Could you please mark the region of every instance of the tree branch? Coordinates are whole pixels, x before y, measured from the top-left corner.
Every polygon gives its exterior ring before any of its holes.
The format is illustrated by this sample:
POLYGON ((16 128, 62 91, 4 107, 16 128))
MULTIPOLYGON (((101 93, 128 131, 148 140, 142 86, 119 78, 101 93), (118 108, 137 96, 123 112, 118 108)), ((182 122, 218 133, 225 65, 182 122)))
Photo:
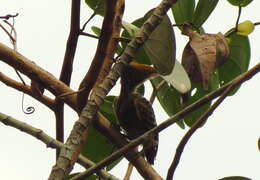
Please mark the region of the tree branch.
POLYGON ((80 91, 77 96, 78 107, 80 112, 86 104, 89 94, 93 87, 99 84, 103 81, 104 77, 106 77, 112 65, 113 61, 113 57, 116 51, 118 43, 117 39, 120 35, 121 25, 121 20, 123 15, 124 9, 124 0, 112 0, 108 3, 106 3, 106 9, 108 9, 105 14, 100 35, 96 52, 89 69, 87 73, 83 79, 80 84, 79 89, 83 89, 83 91, 80 91))
MULTIPOLYGON (((77 45, 79 33, 80 31, 80 4, 81 4, 80 0, 72 0, 71 3, 71 14, 70 33, 67 42, 62 68, 60 76, 60 78, 58 78, 68 86, 70 85, 71 77, 73 69, 73 63, 77 45)), ((55 112, 56 124, 56 139, 62 142, 64 142, 64 104, 60 99, 56 98, 55 100, 56 104, 55 112)), ((56 158, 58 158, 59 150, 57 150, 56 154, 56 158)))
POLYGON ((131 175, 133 171, 133 166, 129 161, 128 166, 128 167, 125 175, 123 180, 130 180, 131 175))
MULTIPOLYGON (((161 178, 157 173, 144 158, 137 150, 136 148, 129 148, 127 152, 123 154, 127 160, 133 164, 139 173, 146 179, 151 179, 149 180, 156 179, 161 179, 161 178)), ((93 126, 105 136, 109 138, 112 143, 119 148, 121 148, 128 144, 128 142, 117 129, 116 131, 115 128, 108 120, 98 113, 98 118, 94 121, 93 126)), ((108 160, 107 165, 113 162, 115 160, 112 159, 108 160)), ((92 170, 96 172, 97 168, 92 170)), ((116 158, 121 157, 120 155, 116 158)))
POLYGON ((13 18, 18 16, 19 14, 20 13, 16 13, 15 15, 8 14, 4 16, 0 16, 0 19, 4 19, 8 20, 9 18, 13 18))
MULTIPOLYGON (((38 129, 28 124, 11 117, 6 115, 2 113, 0 113, 0 121, 4 124, 8 126, 10 126, 20 130, 38 139, 47 145, 47 147, 49 147, 59 149, 65 146, 63 143, 54 139, 45 133, 40 129, 38 129)), ((81 155, 79 155, 78 162, 78 163, 82 165, 83 167, 88 168, 95 165, 95 163, 93 162, 81 155)), ((103 170, 101 170, 96 173, 100 176, 100 177, 104 179, 119 180, 119 179, 114 176, 103 170)))
POLYGON ((71 2, 71 14, 70 31, 69 36, 67 42, 64 58, 61 72, 60 77, 59 79, 67 85, 69 86, 73 69, 73 63, 76 50, 77 46, 78 38, 80 31, 80 0, 74 0, 72 1, 71 2))
POLYGON ((58 159, 55 166, 53 166, 51 173, 48 180, 63 179, 71 170, 79 153, 88 132, 88 128, 91 126, 99 107, 103 102, 106 95, 115 84, 120 75, 125 63, 128 63, 134 55, 138 49, 138 48, 142 46, 149 36, 153 31, 160 23, 165 15, 172 5, 177 0, 163 0, 157 8, 153 12, 150 18, 145 22, 140 31, 140 34, 131 41, 127 46, 123 54, 119 57, 119 62, 115 64, 115 65, 101 85, 94 91, 90 97, 90 99, 82 111, 79 118, 75 123, 70 135, 66 142, 66 148, 62 148, 58 159))
POLYGON ((12 79, 0 72, 0 81, 4 83, 4 84, 13 88, 24 93, 29 95, 34 98, 48 107, 52 110, 54 110, 54 100, 44 95, 40 96, 34 94, 30 86, 24 84, 19 82, 12 79))
MULTIPOLYGON (((67 86, 67 85, 60 81, 51 74, 40 67, 19 53, 13 50, 1 43, 0 44, 0 60, 11 66, 22 73, 29 77, 32 80, 36 81, 51 92, 56 96, 58 96, 65 93, 71 93, 75 92, 67 86)), ((76 110, 76 96, 73 94, 74 95, 67 96, 63 98, 64 102, 65 102, 71 107, 75 110, 76 110)))
MULTIPOLYGON (((80 32, 80 36, 81 35, 89 37, 96 39, 99 39, 100 37, 95 35, 84 32, 80 32)), ((120 37, 114 38, 113 36, 114 39, 119 41, 128 43, 132 40, 130 38, 120 37)))
MULTIPOLYGON (((135 147, 130 148, 127 152, 125 150, 124 155, 133 165, 134 165, 141 175, 147 179, 162 179, 155 171, 140 154, 135 147)), ((95 120, 94 126, 106 136, 109 137, 116 146, 121 148, 120 150, 128 143, 122 135, 117 131, 116 130, 113 134, 111 130, 112 128, 113 130, 113 125, 99 114, 98 113, 98 118, 96 122, 95 120)), ((115 160, 113 157, 110 156, 96 164, 93 168, 89 169, 86 171, 79 174, 74 177, 73 176, 73 180, 86 178, 92 174, 100 169, 101 169, 110 164, 115 160)), ((120 158, 123 154, 119 155, 117 154, 116 160, 119 156, 120 158)))

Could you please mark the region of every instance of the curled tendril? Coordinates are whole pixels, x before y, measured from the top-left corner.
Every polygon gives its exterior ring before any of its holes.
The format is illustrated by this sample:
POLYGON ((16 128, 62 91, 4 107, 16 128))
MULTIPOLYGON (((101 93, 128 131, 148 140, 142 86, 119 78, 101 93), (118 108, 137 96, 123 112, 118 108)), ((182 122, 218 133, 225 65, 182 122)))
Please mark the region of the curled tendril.
POLYGON ((24 114, 31 114, 35 112, 35 108, 32 106, 30 106, 25 109, 24 108, 24 94, 23 92, 22 99, 22 110, 24 114))
MULTIPOLYGON (((18 14, 15 15, 8 15, 4 17, 1 17, 0 15, 0 18, 9 19, 11 16, 13 20, 13 21, 14 22, 10 23, 6 20, 4 20, 5 23, 10 26, 11 30, 9 33, 0 23, 0 26, 7 34, 8 35, 13 46, 14 51, 17 51, 17 35, 16 31, 14 27, 15 21, 14 17, 18 16, 18 14)), ((30 106, 25 109, 24 108, 24 92, 22 95, 22 109, 23 113, 27 114, 31 114, 34 113, 35 109, 33 106, 30 106)), ((15 69, 15 71, 21 81, 22 81, 23 85, 27 85, 26 84, 19 72, 15 69)))

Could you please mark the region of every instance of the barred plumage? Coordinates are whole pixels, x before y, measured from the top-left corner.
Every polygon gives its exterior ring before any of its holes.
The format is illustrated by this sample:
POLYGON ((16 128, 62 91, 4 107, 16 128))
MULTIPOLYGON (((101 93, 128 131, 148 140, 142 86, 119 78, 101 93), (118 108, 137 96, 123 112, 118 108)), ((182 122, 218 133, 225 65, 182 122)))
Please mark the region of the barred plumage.
MULTIPOLYGON (((135 92, 135 88, 157 71, 155 69, 147 65, 139 64, 135 63, 131 63, 125 67, 123 71, 121 77, 121 91, 119 97, 115 103, 115 108, 118 120, 120 125, 129 139, 133 139, 138 137, 156 126, 156 122, 154 112, 152 107, 150 103, 143 97, 135 92)), ((154 160, 157 153, 158 143, 158 134, 154 134, 156 135, 150 137, 143 143, 144 149, 144 153, 147 160, 150 164, 154 164, 154 160)))

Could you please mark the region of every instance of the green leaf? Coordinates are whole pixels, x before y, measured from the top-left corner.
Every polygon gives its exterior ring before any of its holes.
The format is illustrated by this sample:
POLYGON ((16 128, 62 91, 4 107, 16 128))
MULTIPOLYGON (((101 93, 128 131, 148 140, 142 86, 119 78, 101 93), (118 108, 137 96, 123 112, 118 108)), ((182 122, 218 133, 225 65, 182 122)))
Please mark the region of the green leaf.
MULTIPOLYGON (((248 36, 242 36, 235 33, 234 33, 230 35, 228 39, 229 39, 230 43, 229 42, 230 53, 229 57, 225 64, 224 64, 218 68, 219 74, 220 84, 223 85, 227 83, 235 78, 242 73, 247 71, 249 66, 250 58, 250 45, 249 41, 248 36)), ((240 88, 238 87, 229 94, 232 95, 240 88)))
POLYGON ((101 29, 99 27, 93 26, 92 25, 91 30, 96 34, 94 35, 100 36, 101 32, 101 29))
MULTIPOLYGON (((235 62, 230 59, 224 64, 224 65, 218 68, 220 81, 220 85, 222 86, 226 84, 227 83, 232 80, 240 74, 241 74, 241 71, 239 67, 235 62)), ((233 91, 231 91, 233 92, 229 94, 232 95, 237 91, 237 90, 233 91)))
POLYGON ((258 140, 258 149, 260 152, 260 137, 258 140))
MULTIPOLYGON (((92 25, 91 29, 95 34, 96 35, 99 37, 100 37, 101 31, 101 29, 99 27, 93 26, 92 25)), ((119 44, 116 51, 117 54, 121 54, 123 50, 121 46, 119 44)))
POLYGON ((228 0, 229 3, 235 6, 239 6, 244 7, 251 3, 253 0, 228 0))
MULTIPOLYGON (((188 114, 184 119, 185 124, 186 124, 190 127, 194 124, 203 113, 209 108, 211 103, 208 103, 202 106, 198 109, 188 114)), ((201 83, 197 84, 192 83, 192 92, 195 92, 195 94, 189 97, 188 104, 189 105, 195 102, 205 95, 211 91, 205 91, 203 88, 201 83)))
POLYGON ((131 38, 132 37, 136 37, 139 32, 140 32, 140 28, 136 26, 133 24, 129 23, 125 21, 124 22, 123 20, 122 25, 126 30, 129 34, 131 38))
MULTIPOLYGON (((81 154, 96 163, 100 161, 111 154, 112 153, 117 149, 114 145, 109 142, 109 140, 95 129, 91 127, 89 130, 89 132, 88 136, 86 140, 86 144, 84 145, 82 149, 81 154)), ((113 108, 113 102, 115 97, 113 96, 107 96, 103 105, 101 105, 99 112, 108 119, 108 120, 113 123, 117 123, 116 118, 113 108)), ((114 164, 111 168, 117 164, 122 158, 121 158, 114 162, 114 164)))
POLYGON ((187 73, 186 72, 182 65, 181 65, 176 59, 174 68, 171 74, 166 76, 162 76, 166 81, 172 85, 175 89, 181 93, 185 93, 191 89, 191 83, 187 73))
MULTIPOLYGON (((171 23, 168 17, 165 17, 163 21, 156 29, 151 35, 149 39, 146 42, 138 51, 133 59, 138 62, 142 64, 146 64, 150 65, 152 61, 152 63, 160 74, 166 75, 172 72, 174 65, 175 60, 171 59, 176 57, 175 56, 175 49, 176 45, 175 44, 175 39, 173 29, 171 25, 171 23)), ((128 38, 132 38, 136 36, 139 32, 139 27, 141 27, 146 19, 148 18, 150 12, 144 17, 146 18, 142 18, 138 19, 131 24, 127 23, 128 22, 123 22, 123 26, 127 30, 123 31, 122 36, 128 38)), ((126 47, 126 43, 122 42, 122 47, 124 48, 126 47)))
POLYGON ((106 4, 107 0, 85 0, 86 4, 97 14, 102 15, 100 16, 104 16, 106 8, 106 4))
POLYGON ((192 18, 194 11, 195 4, 195 0, 179 0, 178 2, 173 5, 171 9, 175 20, 176 25, 177 24, 179 24, 187 22, 192 22, 192 18))
POLYGON ((111 123, 117 123, 116 113, 115 115, 113 108, 113 104, 115 97, 116 96, 107 96, 105 99, 104 103, 100 106, 99 112, 101 112, 101 114, 107 118, 111 123))
MULTIPOLYGON (((159 89, 157 93, 157 97, 162 107, 169 116, 172 116, 181 110, 180 98, 180 93, 175 89, 167 84, 161 77, 159 77, 152 79, 151 82, 154 88, 158 87, 161 83, 165 82, 165 84, 159 89)), ((183 121, 184 120, 181 120, 176 123, 183 129, 185 128, 183 121)))
MULTIPOLYGON (((208 90, 204 90, 202 83, 192 83, 191 90, 192 88, 191 92, 192 92, 188 100, 187 105, 189 105, 195 102, 207 94, 217 89, 219 86, 218 81, 219 83, 219 79, 217 71, 215 72, 214 72, 210 81, 209 88, 208 90)), ((185 124, 186 124, 190 127, 193 125, 204 112, 207 111, 211 104, 211 102, 209 102, 198 109, 188 114, 184 119, 185 124)))
POLYGON ((193 24, 198 28, 202 26, 203 24, 208 18, 212 12, 215 8, 219 0, 199 0, 199 1, 196 7, 193 18, 193 24))
MULTIPOLYGON (((132 34, 132 32, 135 32, 136 28, 140 28, 143 24, 144 22, 144 18, 139 18, 133 22, 131 26, 127 26, 127 29, 125 26, 125 30, 122 33, 122 37, 128 38, 130 39, 134 37, 129 34, 132 34), (133 25, 135 26, 132 26, 133 25)), ((139 48, 133 59, 139 63, 144 64, 150 65, 151 64, 150 60, 145 51, 143 47, 143 46, 139 48)), ((124 50, 127 44, 128 43, 123 42, 121 42, 122 47, 124 50)), ((125 24, 126 26, 126 23, 122 24, 124 25, 125 24)))
POLYGON ((238 176, 229 176, 231 177, 226 177, 218 180, 253 180, 251 179, 246 177, 238 176))
POLYGON ((242 72, 244 72, 248 70, 250 58, 250 44, 248 36, 243 36, 235 34, 233 34, 229 36, 230 42, 229 47, 230 45, 230 59, 232 59, 240 68, 242 72))
MULTIPOLYGON (((176 51, 175 37, 171 22, 168 16, 166 15, 160 25, 157 26, 157 27, 152 33, 149 38, 145 43, 144 45, 144 49, 150 60, 160 75, 169 75, 172 71, 174 67, 175 63, 176 51)), ((145 17, 145 19, 149 17, 151 10, 145 17)))

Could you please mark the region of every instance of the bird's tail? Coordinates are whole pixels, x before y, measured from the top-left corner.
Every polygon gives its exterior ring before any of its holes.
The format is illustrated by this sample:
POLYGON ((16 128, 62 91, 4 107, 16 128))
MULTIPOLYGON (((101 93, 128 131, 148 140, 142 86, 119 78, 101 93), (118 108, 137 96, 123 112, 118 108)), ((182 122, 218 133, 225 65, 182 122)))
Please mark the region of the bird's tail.
POLYGON ((148 162, 148 163, 153 165, 154 163, 155 158, 157 153, 158 147, 158 135, 159 134, 155 135, 155 137, 148 141, 147 142, 144 147, 144 154, 148 162))

